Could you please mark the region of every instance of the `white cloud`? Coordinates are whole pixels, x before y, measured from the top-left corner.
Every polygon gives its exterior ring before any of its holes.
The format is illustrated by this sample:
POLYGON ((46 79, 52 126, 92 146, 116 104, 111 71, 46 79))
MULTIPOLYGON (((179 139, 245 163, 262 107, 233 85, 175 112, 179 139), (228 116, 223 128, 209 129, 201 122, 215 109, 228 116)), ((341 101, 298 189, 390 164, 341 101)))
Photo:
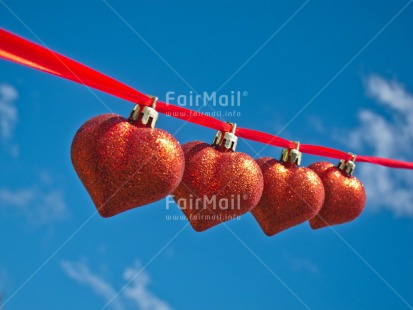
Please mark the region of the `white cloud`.
POLYGON ((150 277, 147 272, 143 270, 140 263, 136 262, 133 267, 127 267, 123 274, 123 279, 126 283, 117 290, 116 290, 113 285, 102 277, 91 272, 88 266, 84 263, 74 263, 65 261, 61 264, 65 273, 71 278, 79 283, 86 285, 105 300, 112 309, 118 310, 129 309, 133 306, 133 309, 148 310, 173 310, 170 306, 147 289, 150 282, 150 277))
POLYGON ((48 186, 39 186, 39 184, 31 187, 15 189, 5 188, 0 188, 0 212, 3 214, 11 215, 19 217, 23 217, 30 223, 36 225, 41 225, 63 220, 69 218, 69 212, 67 208, 62 190, 48 186))
POLYGON ((14 192, 9 189, 0 189, 0 201, 4 204, 3 207, 5 206, 9 206, 19 208, 25 208, 34 199, 36 195, 36 191, 32 189, 22 189, 14 191, 14 192))
POLYGON ((295 258, 291 263, 292 263, 292 268, 296 271, 306 271, 313 274, 319 274, 319 267, 311 262, 311 261, 304 259, 295 258))
POLYGON ((314 263, 310 260, 306 258, 302 258, 294 257, 287 253, 284 254, 284 255, 286 259, 289 263, 294 271, 299 272, 305 271, 314 275, 318 275, 320 274, 320 270, 319 266, 314 263))
POLYGON ((0 138, 7 139, 11 138, 16 124, 18 115, 17 114, 17 109, 15 105, 15 100, 17 100, 18 96, 17 90, 12 86, 8 84, 0 84, 0 138))
MULTIPOLYGON (((8 188, 0 188, 0 213, 8 212, 18 216, 23 216, 30 222, 34 224, 44 224, 64 219, 68 217, 68 212, 62 191, 51 186, 45 180, 44 175, 39 175, 40 183, 45 186, 36 185, 31 187, 14 189, 8 188)), ((19 147, 11 141, 18 118, 18 112, 15 103, 19 96, 17 90, 12 86, 8 84, 0 84, 0 142, 6 146, 11 155, 17 158, 19 151, 19 147)))
MULTIPOLYGON (((360 125, 351 132, 350 139, 351 146, 358 151, 376 156, 412 161, 413 149, 413 95, 407 91, 402 84, 394 80, 390 81, 378 75, 371 75, 365 81, 366 94, 374 99, 382 108, 380 112, 364 109, 358 112, 360 125)), ((386 209, 399 216, 413 216, 413 171, 393 169, 367 164, 360 164, 357 169, 360 177, 365 186, 368 199, 368 205, 372 206, 375 210, 386 209)))
MULTIPOLYGON (((113 298, 117 293, 115 289, 107 282, 101 277, 92 273, 89 269, 86 264, 82 263, 74 263, 66 261, 62 261, 61 265, 64 271, 69 277, 78 282, 87 286, 92 289, 95 293, 104 298, 105 301, 107 302, 113 298)), ((120 310, 124 309, 124 308, 121 302, 118 298, 114 298, 111 303, 111 307, 116 310, 120 310)))
POLYGON ((134 266, 126 269, 123 275, 125 281, 126 281, 130 284, 124 288, 123 294, 128 298, 135 302, 139 309, 144 310, 172 310, 168 304, 161 300, 150 292, 147 287, 150 282, 150 278, 148 274, 142 270, 142 268, 139 262, 136 262, 134 266))

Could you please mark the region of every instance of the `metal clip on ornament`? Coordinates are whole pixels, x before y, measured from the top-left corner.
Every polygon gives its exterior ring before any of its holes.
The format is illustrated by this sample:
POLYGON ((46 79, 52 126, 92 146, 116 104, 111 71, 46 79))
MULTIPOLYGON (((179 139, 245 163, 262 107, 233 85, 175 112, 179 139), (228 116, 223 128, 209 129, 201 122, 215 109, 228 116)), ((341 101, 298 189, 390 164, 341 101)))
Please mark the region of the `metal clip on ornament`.
POLYGON ((340 170, 345 172, 348 176, 352 176, 356 167, 356 165, 355 163, 357 155, 350 152, 347 154, 349 154, 353 157, 352 158, 351 160, 340 160, 337 166, 340 170))
POLYGON ((212 143, 212 146, 219 146, 224 148, 235 152, 237 144, 238 138, 235 134, 236 128, 237 125, 234 123, 228 122, 226 122, 232 126, 231 132, 225 132, 223 135, 221 131, 217 132, 214 139, 212 143))
POLYGON ((143 111, 140 111, 140 107, 139 105, 135 105, 134 109, 133 109, 129 118, 130 120, 135 121, 139 119, 143 125, 148 125, 149 123, 151 128, 154 128, 159 116, 159 114, 155 109, 158 99, 158 97, 150 95, 146 95, 149 97, 153 99, 152 107, 144 106, 142 110, 143 111))
POLYGON ((293 149, 289 149, 287 148, 283 149, 281 157, 281 161, 285 163, 289 161, 292 164, 296 164, 298 167, 301 163, 302 155, 303 154, 299 151, 300 143, 299 141, 290 141, 296 144, 296 147, 293 149))

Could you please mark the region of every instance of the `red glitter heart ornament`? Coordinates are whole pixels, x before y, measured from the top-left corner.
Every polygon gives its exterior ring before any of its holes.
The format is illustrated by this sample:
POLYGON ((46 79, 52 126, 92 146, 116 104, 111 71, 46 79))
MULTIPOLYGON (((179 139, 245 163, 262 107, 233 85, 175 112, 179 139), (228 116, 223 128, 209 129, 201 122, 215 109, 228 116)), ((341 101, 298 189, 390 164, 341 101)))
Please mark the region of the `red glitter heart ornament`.
POLYGON ((320 179, 314 171, 304 167, 298 167, 295 163, 279 161, 269 157, 264 157, 256 160, 262 171, 264 179, 264 188, 262 196, 258 204, 252 211, 252 213, 266 235, 271 236, 289 228, 304 222, 315 216, 322 207, 324 200, 324 188, 320 179))
POLYGON ((214 146, 198 141, 188 142, 182 146, 185 154, 185 171, 180 185, 173 194, 173 198, 188 219, 195 231, 203 231, 223 222, 233 219, 251 210, 259 201, 263 188, 263 179, 261 171, 257 163, 249 155, 239 152, 235 152, 235 144, 231 144, 230 139, 225 140, 231 135, 227 135, 214 146))
POLYGON ((364 188, 361 182, 356 178, 352 176, 344 169, 340 169, 332 164, 327 162, 318 162, 308 166, 318 174, 322 181, 325 189, 325 199, 324 204, 318 215, 310 220, 310 226, 314 229, 322 228, 328 226, 345 223, 353 220, 361 214, 364 208, 366 200, 366 196, 364 188))
POLYGON ((150 108, 144 107, 144 113, 139 113, 139 106, 132 114, 129 120, 115 114, 106 114, 95 117, 83 124, 76 134, 72 143, 71 154, 73 165, 79 177, 92 199, 100 215, 104 217, 109 217, 133 208, 145 205, 163 198, 175 190, 181 180, 184 169, 184 154, 178 141, 166 131, 152 128, 156 120, 150 108))

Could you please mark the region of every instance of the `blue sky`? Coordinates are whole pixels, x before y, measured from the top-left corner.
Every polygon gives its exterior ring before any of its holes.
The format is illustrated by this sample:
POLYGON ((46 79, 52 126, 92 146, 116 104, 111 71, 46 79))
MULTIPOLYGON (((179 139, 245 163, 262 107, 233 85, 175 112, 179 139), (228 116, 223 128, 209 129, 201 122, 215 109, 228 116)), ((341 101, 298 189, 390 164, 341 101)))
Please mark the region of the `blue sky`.
MULTIPOLYGON (((194 232, 185 220, 168 221, 165 216, 182 214, 176 206, 168 208, 166 199, 107 219, 100 218, 71 165, 70 147, 73 136, 82 123, 95 115, 112 112, 127 116, 132 104, 68 81, 0 60, 0 233, 0 291, 3 295, 4 309, 140 309, 147 310, 202 309, 410 309, 413 304, 413 251, 411 244, 413 233, 413 172, 359 164, 356 173, 366 187, 368 197, 365 211, 355 222, 312 232, 307 222, 270 238, 266 237, 250 214, 202 233, 194 232)), ((413 64, 411 57, 413 50, 413 5, 408 1, 348 1, 344 2, 314 1, 223 1, 196 3, 192 1, 58 1, 20 1, 0 0, 0 26, 35 42, 43 44, 122 81, 145 93, 155 94, 164 100, 168 90, 180 94, 220 90, 219 94, 228 94, 232 91, 246 91, 235 116, 224 118, 244 126, 280 135, 288 139, 334 147, 347 151, 410 160, 413 154, 413 64)), ((161 115, 157 126, 171 132, 182 143, 194 140, 212 141, 215 131, 189 124, 161 115)), ((253 156, 279 156, 281 150, 240 139, 238 149, 253 156)), ((302 164, 307 165, 321 158, 304 155, 302 164)), ((217 106, 222 115, 235 109, 217 106)), ((207 106, 199 108, 205 113, 213 110, 207 106)))

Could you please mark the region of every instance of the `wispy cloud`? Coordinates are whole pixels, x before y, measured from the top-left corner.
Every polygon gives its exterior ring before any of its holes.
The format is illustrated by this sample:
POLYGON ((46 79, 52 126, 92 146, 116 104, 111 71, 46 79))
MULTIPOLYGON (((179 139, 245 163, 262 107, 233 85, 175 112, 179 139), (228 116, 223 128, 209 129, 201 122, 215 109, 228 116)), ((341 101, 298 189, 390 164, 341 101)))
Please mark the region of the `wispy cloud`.
POLYGON ((314 275, 318 275, 320 274, 320 270, 319 266, 310 260, 306 258, 303 258, 295 257, 287 253, 283 256, 285 256, 285 258, 291 266, 292 270, 298 272, 303 272, 303 271, 314 275))
POLYGON ((18 157, 19 153, 19 146, 13 140, 13 136, 17 121, 18 121, 18 111, 15 103, 19 96, 17 90, 12 86, 8 84, 0 83, 0 145, 4 147, 13 157, 18 157))
POLYGON ((68 218, 69 214, 65 201, 63 191, 57 188, 48 186, 38 186, 41 184, 37 184, 31 187, 14 189, 8 188, 0 188, 0 212, 4 214, 25 218, 30 223, 36 225, 48 224, 56 221, 60 221, 68 218))
POLYGON ((142 269, 141 265, 138 261, 131 267, 124 268, 123 279, 125 282, 123 290, 116 290, 114 286, 102 276, 96 274, 91 271, 86 263, 82 262, 75 263, 64 260, 61 264, 64 271, 68 276, 79 283, 87 286, 104 299, 105 302, 109 302, 109 307, 116 310, 130 309, 151 310, 172 310, 172 308, 149 290, 148 288, 151 279, 148 273, 142 269))
MULTIPOLYGON (((81 262, 76 263, 67 261, 62 261, 61 265, 64 271, 69 277, 78 282, 87 286, 92 289, 95 293, 104 298, 106 302, 116 295, 116 290, 107 282, 101 277, 91 272, 86 264, 81 262)), ((116 310, 120 310, 124 309, 124 308, 119 298, 115 298, 111 304, 112 308, 116 310)))
POLYGON ((135 265, 126 269, 123 275, 125 281, 130 284, 123 291, 124 296, 134 301, 138 309, 145 310, 172 310, 168 304, 161 300, 151 292, 148 290, 148 286, 150 283, 150 277, 146 272, 142 270, 142 266, 139 262, 135 262, 135 265))
MULTIPOLYGON (((46 174, 48 173, 44 173, 39 176, 39 181, 34 186, 23 188, 0 188, 0 212, 18 216, 22 216, 31 223, 37 225, 49 223, 67 218, 69 213, 66 206, 63 192, 54 186, 50 186, 50 181, 51 177, 46 174)), ((11 85, 0 82, 0 146, 5 146, 10 153, 16 157, 18 156, 18 145, 13 142, 13 136, 18 118, 18 111, 16 105, 16 101, 19 96, 18 91, 11 85)))
POLYGON ((17 109, 15 103, 18 97, 18 93, 16 89, 12 86, 8 84, 0 84, 0 138, 7 139, 11 138, 16 124, 18 115, 17 114, 17 109))
MULTIPOLYGON (((349 140, 352 147, 359 151, 378 156, 412 161, 413 147, 413 97, 400 82, 393 80, 388 80, 378 75, 371 75, 365 79, 365 86, 367 95, 375 100, 382 109, 377 110, 362 109, 358 114, 360 125, 353 130, 349 140)), ((368 199, 368 205, 374 207, 375 210, 386 209, 399 216, 413 216, 413 182, 412 171, 406 171, 386 168, 368 164, 358 165, 358 173, 366 188, 368 199)))

